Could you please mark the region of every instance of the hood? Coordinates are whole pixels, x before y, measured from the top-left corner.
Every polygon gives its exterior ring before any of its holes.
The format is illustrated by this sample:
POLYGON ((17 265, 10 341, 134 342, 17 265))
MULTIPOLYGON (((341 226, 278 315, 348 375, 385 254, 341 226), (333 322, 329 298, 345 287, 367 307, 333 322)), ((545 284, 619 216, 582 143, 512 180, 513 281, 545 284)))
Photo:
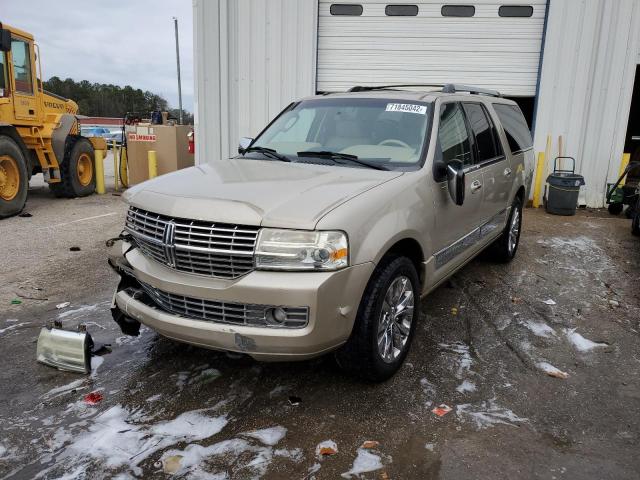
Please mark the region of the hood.
POLYGON ((123 198, 132 205, 150 211, 175 217, 228 223, 288 228, 312 229, 325 214, 350 199, 381 184, 400 176, 403 172, 383 171, 368 169, 249 159, 231 159, 211 162, 158 177, 129 189, 123 198))

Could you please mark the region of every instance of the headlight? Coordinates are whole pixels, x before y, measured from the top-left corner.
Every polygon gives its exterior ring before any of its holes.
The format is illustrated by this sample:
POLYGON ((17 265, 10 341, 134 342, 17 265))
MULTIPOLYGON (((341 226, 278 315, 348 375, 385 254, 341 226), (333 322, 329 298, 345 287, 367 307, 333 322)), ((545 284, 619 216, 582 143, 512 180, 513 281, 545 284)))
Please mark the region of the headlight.
POLYGON ((272 229, 266 228, 261 230, 257 243, 255 260, 257 269, 274 270, 336 270, 348 266, 348 241, 345 233, 337 231, 309 231, 272 229))

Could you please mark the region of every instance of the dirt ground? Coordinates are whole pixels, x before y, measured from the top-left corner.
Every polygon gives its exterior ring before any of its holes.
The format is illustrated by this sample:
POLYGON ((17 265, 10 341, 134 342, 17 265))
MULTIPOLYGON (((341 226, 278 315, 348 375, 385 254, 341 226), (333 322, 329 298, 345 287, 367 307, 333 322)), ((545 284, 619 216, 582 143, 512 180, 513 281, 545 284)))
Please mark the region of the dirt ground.
POLYGON ((45 187, 34 185, 26 211, 33 216, 1 220, 0 299, 0 479, 83 478, 326 479, 340 478, 395 479, 538 479, 637 479, 640 471, 640 349, 640 239, 631 236, 629 220, 598 211, 581 210, 576 217, 557 217, 529 209, 525 212, 523 236, 517 257, 510 265, 495 265, 480 257, 423 301, 422 318, 407 362, 392 380, 375 386, 342 375, 329 358, 291 364, 261 364, 251 360, 174 343, 145 328, 140 338, 123 337, 107 310, 117 279, 106 264, 104 241, 120 232, 126 207, 112 193, 75 200, 53 200, 45 187), (110 343, 112 352, 93 359, 94 371, 88 376, 61 372, 35 362, 36 339, 42 326, 58 318, 68 327, 84 321, 96 341, 110 343), (89 392, 99 392, 104 398, 94 407, 83 400, 89 392), (452 410, 440 418, 431 410, 442 403, 452 410), (335 448, 335 455, 318 455, 320 445, 335 448), (567 378, 555 378, 544 372, 554 368, 567 378), (65 309, 55 308, 61 302, 71 302, 65 309))

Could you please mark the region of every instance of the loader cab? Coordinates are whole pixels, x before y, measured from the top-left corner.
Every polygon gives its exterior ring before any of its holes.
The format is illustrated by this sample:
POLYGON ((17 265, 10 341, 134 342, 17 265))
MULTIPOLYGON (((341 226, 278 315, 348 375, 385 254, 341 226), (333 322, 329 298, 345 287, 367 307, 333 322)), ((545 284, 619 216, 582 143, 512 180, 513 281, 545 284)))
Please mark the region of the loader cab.
POLYGON ((11 98, 13 102, 14 118, 19 121, 33 122, 37 120, 38 107, 37 90, 37 81, 35 67, 35 53, 33 39, 28 34, 3 28, 0 32, 0 46, 2 50, 3 78, 0 82, 5 84, 0 88, 3 90, 1 98, 11 98))

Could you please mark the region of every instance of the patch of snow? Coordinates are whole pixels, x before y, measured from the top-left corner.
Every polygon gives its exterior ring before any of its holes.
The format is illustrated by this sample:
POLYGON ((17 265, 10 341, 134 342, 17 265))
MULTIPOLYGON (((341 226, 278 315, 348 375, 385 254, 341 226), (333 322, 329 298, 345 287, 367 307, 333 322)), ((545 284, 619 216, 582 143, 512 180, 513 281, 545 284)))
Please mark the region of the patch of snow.
POLYGON ((151 396, 146 399, 146 402, 155 402, 161 399, 162 398, 162 394, 158 394, 151 396))
POLYGON ((346 478, 350 478, 353 476, 357 476, 363 473, 374 471, 382 468, 383 466, 380 456, 376 455, 365 449, 360 448, 357 452, 358 454, 350 470, 342 474, 342 477, 346 478))
POLYGON ((488 401, 482 401, 479 405, 463 404, 456 406, 456 415, 462 422, 469 420, 475 425, 478 430, 487 428, 498 424, 502 424, 512 426, 516 423, 528 422, 528 419, 519 417, 510 410, 499 406, 496 402, 495 398, 488 401))
POLYGON ((565 333, 568 339, 573 345, 576 349, 582 352, 587 352, 596 348, 609 346, 605 343, 600 343, 594 342, 584 337, 575 331, 577 329, 565 329, 565 333))
POLYGON ((316 461, 308 470, 308 475, 311 476, 316 473, 321 469, 321 464, 317 462, 316 461))
POLYGON ((104 358, 100 356, 92 356, 91 359, 91 377, 94 378, 97 374, 99 367, 103 364, 104 360, 104 358))
POLYGON ((337 453, 338 451, 337 443, 332 440, 326 440, 321 442, 316 446, 316 448, 315 453, 317 458, 323 458, 323 455, 320 453, 322 449, 330 449, 337 453))
MULTIPOLYGON (((75 317, 80 315, 78 314, 84 314, 89 312, 93 312, 99 309, 101 305, 98 304, 94 305, 86 305, 73 309, 62 312, 58 314, 58 319, 62 320, 68 317, 75 317)), ((69 302, 65 302, 67 307, 69 302)), ((57 308, 64 308, 66 307, 61 307, 57 306, 57 308)), ((58 305, 64 305, 63 303, 58 305)))
POLYGON ((197 441, 208 438, 221 431, 227 422, 226 417, 208 417, 199 411, 185 412, 174 419, 149 426, 140 423, 142 413, 131 413, 120 405, 116 405, 96 416, 91 423, 84 427, 79 435, 72 435, 64 430, 58 431, 57 445, 66 447, 62 451, 58 460, 65 459, 72 462, 98 460, 108 469, 129 467, 135 475, 141 475, 142 471, 137 465, 158 451, 180 442, 197 441))
POLYGON ((537 367, 549 375, 554 377, 561 378, 567 378, 569 374, 559 369, 547 362, 538 362, 536 365, 537 367))
POLYGON ((7 449, 4 445, 0 444, 0 458, 1 458, 6 454, 7 450, 7 449))
POLYGON ((84 466, 80 466, 78 467, 72 471, 66 473, 59 477, 56 477, 56 480, 76 480, 85 477, 81 474, 85 473, 85 469, 86 470, 84 466))
POLYGON ((23 322, 15 324, 9 326, 2 329, 0 329, 0 334, 2 334, 5 332, 13 330, 20 327, 21 326, 28 325, 31 323, 29 322, 23 322))
POLYGON ((425 449, 426 449, 433 452, 435 449, 435 443, 425 443, 425 449))
POLYGON ((11 319, 6 319, 5 322, 8 323, 17 323, 18 321, 18 319, 10 318, 11 319))
POLYGON ((277 444, 287 433, 287 429, 281 426, 274 427, 248 432, 243 433, 242 435, 251 437, 257 439, 261 442, 266 445, 273 446, 277 444))
POLYGON ((423 393, 426 395, 433 396, 437 393, 435 385, 432 383, 425 377, 425 378, 420 379, 420 384, 423 389, 423 393))
POLYGON ((274 450, 274 456, 282 457, 287 458, 295 462, 301 462, 304 458, 304 454, 301 448, 296 448, 294 449, 278 449, 274 450))
POLYGON ((543 301, 544 304, 552 306, 557 304, 556 303, 553 299, 548 299, 543 301))
POLYGON ((54 388, 44 394, 39 398, 46 398, 50 399, 55 398, 69 392, 73 390, 77 390, 85 383, 86 379, 82 378, 74 381, 62 386, 54 388))
POLYGON ((462 342, 455 342, 451 344, 442 343, 438 346, 448 352, 456 355, 455 361, 457 368, 456 378, 461 379, 468 373, 472 373, 471 368, 473 361, 469 350, 469 346, 462 342))
POLYGON ((541 337, 547 338, 551 338, 552 336, 556 336, 555 330, 544 322, 537 322, 532 320, 528 320, 522 323, 535 335, 541 337))
POLYGON ((456 389, 459 393, 474 392, 476 389, 476 385, 475 383, 468 380, 464 380, 456 389))

